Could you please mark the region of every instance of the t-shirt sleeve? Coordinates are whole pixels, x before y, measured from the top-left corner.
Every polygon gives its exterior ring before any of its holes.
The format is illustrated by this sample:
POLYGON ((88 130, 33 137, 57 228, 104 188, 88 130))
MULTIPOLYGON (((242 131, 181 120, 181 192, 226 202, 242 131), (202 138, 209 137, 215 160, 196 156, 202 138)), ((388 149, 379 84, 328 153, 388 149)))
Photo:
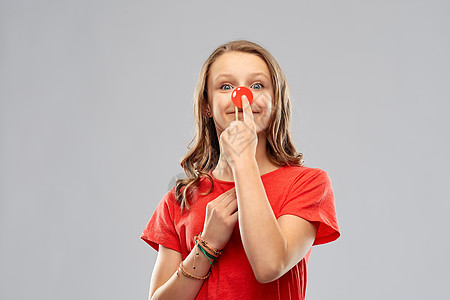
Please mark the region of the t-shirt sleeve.
POLYGON ((296 178, 291 186, 286 199, 280 210, 280 216, 289 214, 297 216, 314 223, 317 227, 317 233, 313 245, 318 245, 328 243, 337 239, 340 235, 335 208, 334 195, 332 188, 331 181, 326 171, 319 169, 315 169, 308 174, 301 174, 296 178))
POLYGON ((174 207, 172 190, 167 192, 158 205, 148 223, 141 234, 141 238, 157 251, 159 250, 159 245, 181 252, 180 241, 174 225, 174 211, 176 208, 174 207))

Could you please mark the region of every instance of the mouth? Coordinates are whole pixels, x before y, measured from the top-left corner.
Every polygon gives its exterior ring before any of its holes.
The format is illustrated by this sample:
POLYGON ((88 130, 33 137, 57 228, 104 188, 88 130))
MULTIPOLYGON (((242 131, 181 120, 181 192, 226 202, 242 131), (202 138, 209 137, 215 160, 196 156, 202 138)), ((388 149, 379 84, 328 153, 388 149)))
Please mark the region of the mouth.
MULTIPOLYGON (((230 112, 227 112, 227 114, 235 114, 235 110, 234 110, 230 112)), ((241 113, 243 112, 243 109, 239 109, 238 107, 238 112, 241 113)), ((252 111, 253 114, 259 114, 259 112, 252 111)))

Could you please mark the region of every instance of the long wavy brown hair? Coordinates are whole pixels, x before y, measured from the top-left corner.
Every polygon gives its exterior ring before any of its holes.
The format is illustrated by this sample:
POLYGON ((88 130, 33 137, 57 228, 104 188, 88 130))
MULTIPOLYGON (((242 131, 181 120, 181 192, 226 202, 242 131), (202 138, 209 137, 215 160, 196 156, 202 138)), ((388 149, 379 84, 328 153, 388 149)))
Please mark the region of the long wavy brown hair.
POLYGON ((193 112, 196 126, 196 134, 187 146, 189 150, 180 162, 188 178, 177 179, 175 185, 175 198, 179 203, 182 211, 185 208, 189 209, 189 200, 196 190, 203 175, 211 181, 211 186, 208 192, 201 195, 210 194, 214 187, 214 179, 207 173, 216 167, 220 156, 220 147, 213 118, 204 114, 208 99, 207 83, 210 67, 222 54, 232 51, 237 51, 257 55, 265 61, 269 69, 274 90, 274 97, 272 105, 274 111, 271 117, 268 128, 266 130, 267 136, 266 149, 269 161, 279 166, 289 165, 304 166, 303 154, 297 152, 291 141, 290 133, 291 107, 288 84, 284 74, 276 60, 266 49, 255 43, 244 40, 235 40, 222 45, 215 49, 205 62, 200 72, 194 95, 194 108, 193 112), (195 141, 194 147, 188 147, 195 141))

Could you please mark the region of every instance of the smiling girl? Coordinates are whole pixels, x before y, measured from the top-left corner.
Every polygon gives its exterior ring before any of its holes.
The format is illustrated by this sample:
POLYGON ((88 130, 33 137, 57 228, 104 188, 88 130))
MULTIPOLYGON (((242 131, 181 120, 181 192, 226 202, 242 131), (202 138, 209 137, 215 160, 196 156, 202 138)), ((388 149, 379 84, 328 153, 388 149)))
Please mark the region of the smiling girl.
POLYGON ((140 237, 158 251, 150 285, 149 299, 305 299, 307 276, 307 268, 312 246, 335 241, 340 235, 336 214, 332 186, 327 172, 321 169, 304 167, 302 154, 297 152, 291 141, 289 130, 291 115, 291 106, 287 81, 277 62, 267 50, 252 42, 240 40, 230 42, 219 47, 211 54, 202 67, 195 93, 194 114, 196 121, 196 132, 195 143, 180 163, 188 178, 178 180, 173 188, 163 197, 140 237), (235 88, 248 87, 254 95, 251 105, 246 97, 242 97, 243 108, 239 110, 237 122, 231 94, 235 88))

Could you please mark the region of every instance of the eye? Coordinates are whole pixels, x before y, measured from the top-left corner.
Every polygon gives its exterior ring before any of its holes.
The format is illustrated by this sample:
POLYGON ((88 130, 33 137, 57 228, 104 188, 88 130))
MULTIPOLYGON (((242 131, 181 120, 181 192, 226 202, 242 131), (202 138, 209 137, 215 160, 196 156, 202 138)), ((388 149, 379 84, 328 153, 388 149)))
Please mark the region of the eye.
POLYGON ((231 90, 232 88, 232 86, 228 84, 225 84, 221 85, 220 89, 225 90, 231 90))
POLYGON ((260 83, 256 83, 252 85, 252 88, 258 90, 262 89, 263 87, 264 86, 260 83))

